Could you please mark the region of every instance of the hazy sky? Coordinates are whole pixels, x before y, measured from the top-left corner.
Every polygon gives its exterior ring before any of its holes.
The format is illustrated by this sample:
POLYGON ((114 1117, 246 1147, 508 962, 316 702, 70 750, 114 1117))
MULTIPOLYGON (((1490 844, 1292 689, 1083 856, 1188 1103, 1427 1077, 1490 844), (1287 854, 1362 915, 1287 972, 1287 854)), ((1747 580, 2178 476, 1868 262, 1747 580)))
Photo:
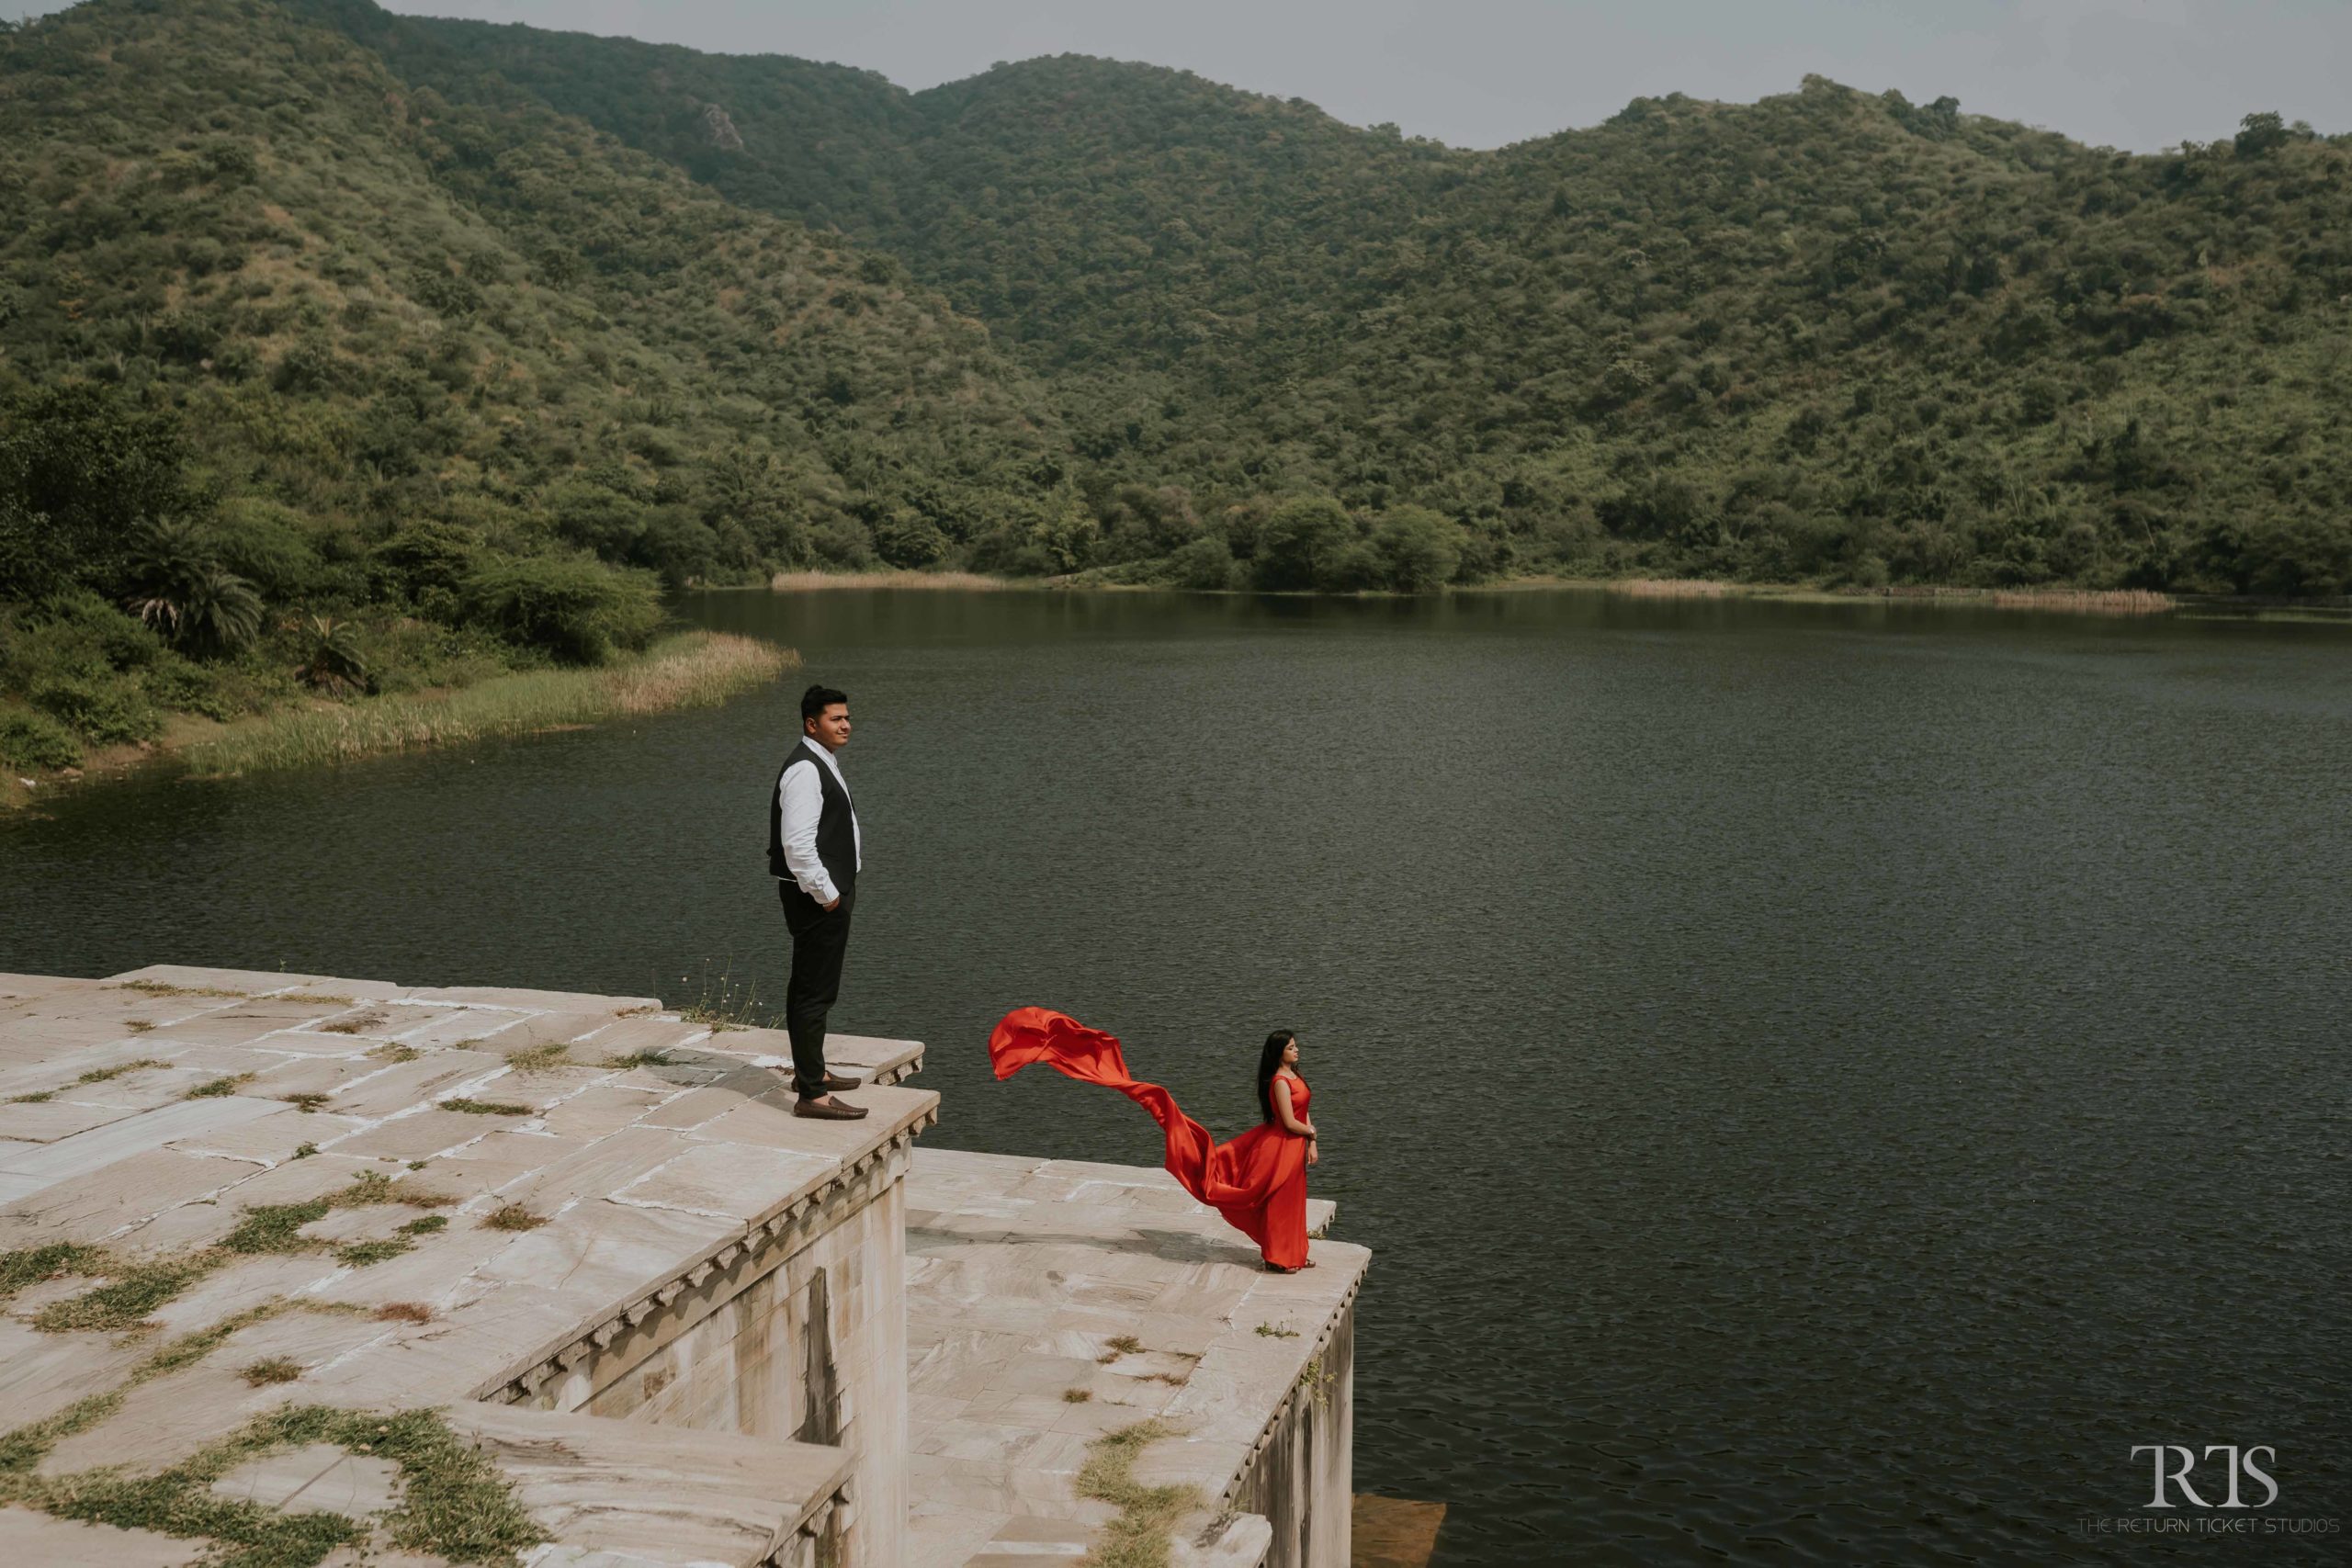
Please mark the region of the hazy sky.
MULTIPOLYGON (((1181 67, 1250 90, 1306 98, 1352 124, 1387 122, 1458 145, 1487 147, 1600 121, 1634 96, 1674 92, 1741 102, 1793 89, 1809 71, 1873 92, 1894 86, 1919 103, 1951 93, 1967 110, 2022 120, 2093 142, 2142 151, 2230 134, 2244 113, 2271 107, 2332 132, 2352 130, 2352 0, 395 0, 391 9, 617 34, 726 52, 778 52, 870 68, 911 89, 977 73, 994 62, 1069 51, 1181 67)), ((0 0, 0 16, 51 10, 54 5, 0 0)))

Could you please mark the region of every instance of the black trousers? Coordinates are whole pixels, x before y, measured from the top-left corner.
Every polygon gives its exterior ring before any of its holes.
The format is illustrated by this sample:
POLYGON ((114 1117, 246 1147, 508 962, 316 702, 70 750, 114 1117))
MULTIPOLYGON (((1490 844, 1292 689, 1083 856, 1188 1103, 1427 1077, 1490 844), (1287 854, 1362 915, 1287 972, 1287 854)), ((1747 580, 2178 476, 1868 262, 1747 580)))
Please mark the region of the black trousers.
POLYGON ((827 1015, 838 997, 855 898, 854 885, 842 889, 837 907, 828 911, 788 877, 778 881, 783 911, 793 943, 791 972, 786 998, 786 1021, 791 1043, 796 1092, 803 1097, 821 1096, 827 1070, 824 1056, 827 1015))

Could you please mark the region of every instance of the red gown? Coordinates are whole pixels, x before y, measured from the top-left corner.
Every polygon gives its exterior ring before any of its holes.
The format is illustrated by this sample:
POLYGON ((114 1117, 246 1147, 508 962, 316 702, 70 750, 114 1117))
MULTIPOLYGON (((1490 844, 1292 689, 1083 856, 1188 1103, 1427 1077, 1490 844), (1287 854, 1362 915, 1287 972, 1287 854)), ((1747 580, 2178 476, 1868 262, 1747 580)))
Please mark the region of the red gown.
MULTIPOLYGON (((1256 1242, 1266 1262, 1291 1269, 1307 1261, 1306 1138, 1275 1122, 1263 1122, 1227 1144, 1216 1145, 1204 1127, 1182 1112, 1165 1088, 1136 1080, 1128 1074, 1117 1039, 1054 1010, 1032 1007, 1013 1010, 996 1025, 989 1044, 996 1077, 1002 1081, 1032 1063, 1044 1062, 1067 1077, 1115 1089, 1148 1111, 1165 1133, 1164 1168, 1199 1201, 1217 1209, 1226 1220, 1256 1242)), ((1310 1094, 1303 1080, 1292 1080, 1294 1114, 1304 1120, 1310 1094)))

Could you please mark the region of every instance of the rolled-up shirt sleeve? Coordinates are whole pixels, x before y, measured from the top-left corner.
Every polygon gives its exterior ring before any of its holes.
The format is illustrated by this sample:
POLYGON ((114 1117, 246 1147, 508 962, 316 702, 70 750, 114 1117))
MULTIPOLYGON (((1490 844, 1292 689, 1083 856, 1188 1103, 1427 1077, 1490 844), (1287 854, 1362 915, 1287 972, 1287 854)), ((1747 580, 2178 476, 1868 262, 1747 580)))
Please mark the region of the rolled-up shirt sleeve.
POLYGON ((800 889, 820 904, 831 904, 839 895, 817 852, 816 840, 822 809, 822 791, 812 763, 785 768, 779 783, 782 831, 786 865, 800 889))

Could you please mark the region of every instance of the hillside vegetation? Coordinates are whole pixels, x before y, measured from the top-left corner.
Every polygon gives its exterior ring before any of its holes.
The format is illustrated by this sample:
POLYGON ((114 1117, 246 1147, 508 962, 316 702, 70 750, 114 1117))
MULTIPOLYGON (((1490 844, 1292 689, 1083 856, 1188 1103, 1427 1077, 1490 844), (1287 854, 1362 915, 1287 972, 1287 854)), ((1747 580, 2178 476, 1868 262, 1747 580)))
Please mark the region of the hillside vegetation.
MULTIPOLYGON (((2283 594, 2343 593, 2352 573, 2352 138, 2324 139, 2259 112, 2218 141, 2144 157, 1821 80, 1753 106, 1638 99, 1606 125, 1482 153, 1342 125, 1306 104, 1241 94, 1183 73, 1077 57, 1032 61, 910 96, 862 71, 471 23, 399 25, 670 162, 740 204, 802 217, 893 252, 1046 378, 1107 530, 1128 521, 1118 485, 1183 486, 1203 516, 1258 497, 1321 493, 1358 514, 1411 502, 1468 525, 1473 568, 1701 573, 1762 579, 2137 587, 2283 594)), ((1114 557, 1161 540, 1106 541, 1114 557)))
POLYGON ((2352 144, 2257 113, 2217 141, 2148 158, 1818 80, 1751 107, 1639 99, 1605 125, 1487 152, 1451 149, 1159 68, 1073 57, 1030 61, 916 95, 844 67, 387 14, 363 0, 95 0, 0 35, 0 755, 23 766, 158 730, 164 716, 455 683, 520 666, 603 661, 654 635, 662 583, 752 581, 777 569, 943 566, 1216 587, 1421 589, 1521 571, 2334 595, 2352 584, 2352 144))
POLYGON ((531 102, 456 106, 401 80, 348 35, 263 0, 98 1, 0 36, 0 759, 26 768, 70 764, 85 745, 152 740, 174 709, 223 717, 312 695, 336 698, 455 684, 542 663, 599 663, 653 637, 661 582, 754 580, 777 562, 870 562, 875 539, 1002 507, 1043 511, 1065 446, 1031 383, 990 349, 986 332, 881 258, 726 201, 669 166, 531 102))

